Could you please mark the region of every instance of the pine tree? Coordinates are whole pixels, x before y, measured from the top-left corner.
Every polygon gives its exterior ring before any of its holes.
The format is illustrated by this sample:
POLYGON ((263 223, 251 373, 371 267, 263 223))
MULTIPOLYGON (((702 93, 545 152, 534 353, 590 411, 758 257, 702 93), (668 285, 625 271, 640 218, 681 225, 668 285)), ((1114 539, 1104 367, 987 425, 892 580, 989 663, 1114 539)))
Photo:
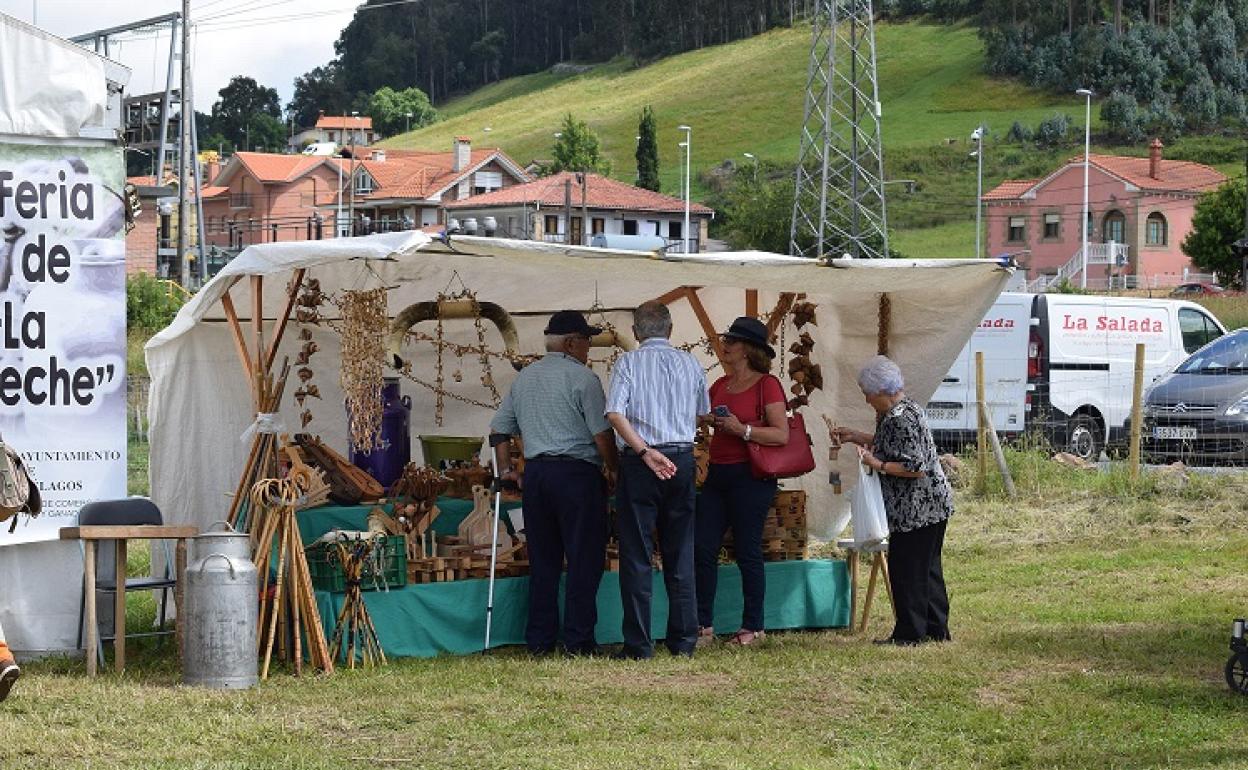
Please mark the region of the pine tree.
POLYGON ((636 154, 637 168, 637 185, 642 188, 654 191, 660 191, 658 147, 657 142, 657 129, 651 105, 644 106, 639 122, 636 154))

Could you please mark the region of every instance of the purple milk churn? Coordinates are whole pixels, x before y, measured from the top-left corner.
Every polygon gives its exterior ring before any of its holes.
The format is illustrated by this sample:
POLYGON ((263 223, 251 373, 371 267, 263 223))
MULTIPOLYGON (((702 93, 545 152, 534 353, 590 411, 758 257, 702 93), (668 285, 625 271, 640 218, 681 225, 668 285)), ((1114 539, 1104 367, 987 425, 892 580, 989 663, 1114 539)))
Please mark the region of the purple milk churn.
POLYGON ((400 477, 411 456, 410 427, 410 397, 400 395, 400 382, 398 378, 386 377, 381 394, 383 409, 381 425, 380 447, 368 453, 354 450, 350 452, 351 462, 368 473, 384 486, 388 487, 400 477))

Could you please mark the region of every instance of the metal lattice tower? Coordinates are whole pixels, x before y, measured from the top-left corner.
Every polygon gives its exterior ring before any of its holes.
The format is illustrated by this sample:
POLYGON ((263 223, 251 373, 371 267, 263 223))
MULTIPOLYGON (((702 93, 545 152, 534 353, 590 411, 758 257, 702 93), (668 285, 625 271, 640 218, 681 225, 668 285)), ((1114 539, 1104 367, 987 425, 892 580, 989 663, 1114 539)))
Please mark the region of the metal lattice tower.
POLYGON ((796 191, 791 226, 789 254, 817 258, 835 258, 847 253, 855 257, 876 258, 888 255, 879 100, 871 0, 817 0, 807 81, 804 117, 796 176, 796 191))

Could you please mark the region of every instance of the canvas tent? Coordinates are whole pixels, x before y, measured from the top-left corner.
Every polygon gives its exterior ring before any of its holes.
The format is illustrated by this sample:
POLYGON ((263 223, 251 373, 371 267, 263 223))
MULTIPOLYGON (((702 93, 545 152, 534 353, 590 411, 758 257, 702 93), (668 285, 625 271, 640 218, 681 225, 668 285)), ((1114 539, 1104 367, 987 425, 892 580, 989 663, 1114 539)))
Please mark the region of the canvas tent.
MULTIPOLYGON (((975 326, 1013 272, 1010 267, 983 260, 838 260, 828 267, 808 260, 755 252, 666 256, 489 238, 457 237, 447 242, 412 232, 323 241, 264 244, 248 247, 182 309, 173 323, 149 342, 146 351, 152 382, 150 414, 152 496, 172 522, 205 525, 223 518, 249 449, 240 437, 256 417, 241 355, 255 359, 254 318, 258 301, 264 319, 261 346, 269 346, 289 305, 288 285, 296 271, 319 280, 324 293, 387 286, 390 318, 407 306, 464 287, 510 311, 518 329, 522 353, 541 352, 544 323, 555 310, 600 308, 594 314, 627 334, 633 307, 645 300, 663 297, 674 311, 674 343, 700 340, 748 310, 765 314, 796 291, 818 305, 814 357, 822 364, 825 384, 806 409, 820 469, 791 485, 808 490, 812 535, 827 538, 837 535, 849 494, 834 496, 828 483, 828 435, 817 415, 826 414, 839 423, 869 430, 874 419, 856 384, 856 370, 884 344, 906 373, 909 393, 921 402, 931 395, 975 326), (220 300, 228 294, 238 316, 238 339, 220 300), (884 326, 881 333, 881 297, 885 295, 884 326)), ((309 327, 320 349, 312 363, 323 399, 307 399, 315 418, 307 429, 346 453, 346 422, 338 376, 340 339, 327 327, 309 327)), ((443 425, 437 425, 432 391, 405 379, 402 390, 413 398, 412 434, 484 436, 493 410, 446 398, 443 425)), ((475 357, 445 355, 444 389, 478 401, 489 401, 475 357)), ((436 358, 433 344, 408 343, 414 375, 430 383, 436 379, 436 358)), ((470 320, 444 322, 448 342, 476 344, 478 331, 470 320)), ((293 318, 274 359, 274 368, 298 349, 293 318)), ((288 385, 280 414, 289 430, 299 427, 299 412, 288 385)), ((493 366, 493 374, 503 394, 515 375, 510 366, 493 366)), ((837 464, 847 482, 855 477, 852 453, 841 453, 837 464)), ((486 343, 501 350, 502 341, 491 327, 486 343)), ((784 333, 787 346, 798 334, 789 323, 784 333)), ((594 350, 590 358, 604 359, 610 351, 594 350)), ((721 373, 717 363, 707 374, 711 381, 721 373)), ((604 362, 594 369, 608 381, 604 362)), ((709 368, 715 358, 698 352, 709 368)))

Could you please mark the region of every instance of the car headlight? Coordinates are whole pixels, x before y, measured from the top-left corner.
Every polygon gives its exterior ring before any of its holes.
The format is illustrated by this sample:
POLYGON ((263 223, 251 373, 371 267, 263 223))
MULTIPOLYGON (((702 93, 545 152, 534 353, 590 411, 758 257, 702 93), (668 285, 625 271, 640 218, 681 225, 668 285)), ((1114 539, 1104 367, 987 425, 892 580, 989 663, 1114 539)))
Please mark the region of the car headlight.
POLYGON ((1229 417, 1248 415, 1248 396, 1244 396, 1227 407, 1225 415, 1229 417))

